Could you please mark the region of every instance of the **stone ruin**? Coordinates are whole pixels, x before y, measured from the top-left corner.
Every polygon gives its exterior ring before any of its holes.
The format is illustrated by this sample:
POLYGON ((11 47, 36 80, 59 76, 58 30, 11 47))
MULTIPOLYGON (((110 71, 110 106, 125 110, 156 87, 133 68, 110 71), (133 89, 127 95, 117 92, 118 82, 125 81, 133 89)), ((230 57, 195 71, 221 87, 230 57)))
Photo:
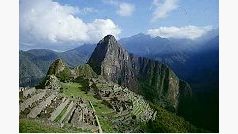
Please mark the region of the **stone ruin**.
MULTIPOLYGON (((66 97, 61 96, 58 90, 46 89, 24 88, 19 88, 20 102, 20 108, 19 112, 20 114, 20 118, 24 118, 39 119, 47 123, 60 127, 64 127, 65 125, 69 125, 76 128, 86 129, 92 132, 102 132, 102 127, 101 129, 100 123, 92 104, 80 98, 76 98, 66 97)), ((116 114, 111 121, 115 130, 118 132, 140 132, 140 128, 138 127, 140 122, 146 122, 150 120, 154 120, 157 112, 150 108, 149 104, 145 101, 143 97, 131 91, 112 82, 108 82, 101 78, 93 78, 88 80, 88 84, 89 92, 93 92, 97 98, 102 100, 102 102, 110 108, 114 110, 116 114)), ((52 85, 52 81, 51 83, 48 85, 52 85)))
POLYGON ((59 127, 63 127, 65 124, 70 125, 76 128, 78 128, 90 130, 93 132, 103 132, 100 130, 102 130, 99 126, 99 121, 95 119, 97 118, 95 113, 90 106, 88 101, 82 100, 84 99, 78 98, 73 100, 70 98, 60 96, 60 94, 54 90, 48 89, 39 89, 35 90, 34 88, 30 89, 26 89, 22 90, 22 87, 19 92, 20 98, 20 107, 19 111, 20 115, 20 119, 22 118, 39 119, 47 123, 53 124, 59 127))
POLYGON ((115 125, 119 132, 138 132, 140 128, 136 127, 138 124, 138 122, 146 122, 150 120, 154 120, 156 115, 156 113, 144 99, 143 97, 131 91, 126 88, 122 87, 117 84, 110 82, 108 82, 103 79, 98 79, 94 78, 90 80, 90 88, 94 89, 95 93, 98 97, 99 98, 103 100, 104 104, 111 108, 117 112, 118 112, 118 117, 117 115, 116 120, 113 121, 114 126, 115 125), (135 128, 131 127, 135 125, 135 128))

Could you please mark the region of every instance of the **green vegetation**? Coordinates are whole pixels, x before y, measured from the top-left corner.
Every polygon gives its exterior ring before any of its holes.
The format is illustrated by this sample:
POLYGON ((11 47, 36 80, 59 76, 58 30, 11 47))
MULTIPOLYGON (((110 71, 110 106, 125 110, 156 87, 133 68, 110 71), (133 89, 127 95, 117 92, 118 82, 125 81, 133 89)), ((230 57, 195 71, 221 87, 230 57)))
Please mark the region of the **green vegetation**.
POLYGON ((66 126, 62 128, 55 126, 49 125, 36 120, 26 119, 20 119, 19 128, 19 132, 22 133, 67 133, 72 132, 70 133, 79 132, 86 132, 81 129, 70 127, 66 126))
POLYGON ((166 88, 165 84, 166 85, 168 85, 164 81, 162 77, 162 74, 161 76, 157 76, 160 77, 158 81, 159 82, 161 86, 160 86, 158 90, 155 85, 150 85, 150 82, 146 81, 147 80, 140 79, 139 82, 140 94, 142 94, 145 98, 147 100, 153 103, 154 104, 158 104, 164 108, 172 112, 175 112, 175 110, 168 97, 166 96, 169 96, 161 93, 159 92, 164 92, 165 94, 165 91, 161 90, 166 88), (158 97, 159 96, 161 97, 158 97))
POLYGON ((113 125, 111 121, 113 120, 113 115, 117 114, 113 111, 113 110, 109 108, 105 105, 103 104, 101 100, 100 100, 96 102, 92 102, 94 106, 96 112, 100 122, 103 132, 115 132, 114 128, 113 130, 113 125))
POLYGON ((62 71, 58 73, 60 74, 55 75, 61 80, 59 81, 69 81, 70 79, 71 73, 70 69, 66 68, 62 71))
POLYGON ((98 99, 94 98, 92 93, 88 92, 85 91, 85 87, 83 85, 85 84, 80 83, 76 83, 71 82, 67 83, 62 83, 62 89, 63 87, 62 91, 63 91, 62 95, 67 97, 71 97, 70 98, 72 97, 75 98, 79 97, 83 99, 93 101, 97 100, 98 99))
POLYGON ((219 95, 218 92, 214 91, 216 92, 208 92, 205 94, 202 92, 193 93, 193 96, 190 98, 183 98, 183 104, 182 102, 178 110, 178 115, 181 116, 182 116, 187 120, 193 124, 201 128, 203 128, 214 133, 218 133, 219 131, 219 102, 218 104, 219 97, 218 99, 219 95))
POLYGON ((116 132, 113 130, 113 126, 111 121, 113 120, 113 115, 116 114, 113 110, 108 107, 104 104, 103 104, 102 100, 97 99, 94 94, 85 90, 85 84, 82 83, 82 80, 80 84, 80 82, 78 83, 71 82, 69 83, 62 83, 63 91, 62 95, 64 96, 71 97, 73 96, 73 98, 79 97, 85 100, 90 100, 94 107, 97 115, 99 119, 103 132, 116 132))
POLYGON ((199 129, 192 125, 191 124, 175 114, 164 109, 159 106, 154 106, 156 105, 151 104, 157 111, 157 115, 155 120, 153 121, 150 120, 146 126, 146 131, 151 132, 156 132, 177 133, 198 132, 206 132, 205 130, 199 129))
POLYGON ((57 122, 59 121, 67 110, 67 108, 66 106, 56 118, 54 121, 57 122))
POLYGON ((42 69, 38 68, 38 67, 31 59, 31 54, 27 53, 23 51, 20 51, 19 54, 19 86, 32 86, 38 84, 38 82, 44 78, 45 74, 43 73, 42 69), (29 80, 30 78, 30 82, 29 80))
POLYGON ((86 64, 82 64, 84 65, 81 65, 75 68, 74 70, 76 71, 77 75, 85 78, 90 78, 97 77, 97 75, 92 69, 90 66, 91 65, 86 64))

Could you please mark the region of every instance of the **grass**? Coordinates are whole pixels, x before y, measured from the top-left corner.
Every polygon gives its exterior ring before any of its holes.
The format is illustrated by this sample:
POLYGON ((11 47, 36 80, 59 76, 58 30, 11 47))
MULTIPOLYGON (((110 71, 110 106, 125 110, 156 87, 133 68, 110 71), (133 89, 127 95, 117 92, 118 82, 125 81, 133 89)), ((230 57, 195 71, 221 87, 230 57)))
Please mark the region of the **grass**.
POLYGON ((63 91, 63 96, 65 96, 71 98, 73 95, 73 98, 79 97, 85 100, 96 101, 97 99, 93 97, 93 94, 91 93, 86 93, 85 91, 85 87, 84 89, 83 84, 79 83, 76 83, 71 82, 67 83, 62 83, 63 91))
POLYGON ((178 116, 174 113, 170 112, 159 106, 155 105, 151 103, 151 105, 157 112, 156 119, 153 121, 149 121, 149 123, 145 125, 147 126, 146 131, 152 133, 158 132, 163 133, 193 133, 208 132, 205 130, 203 130, 199 128, 197 128, 185 120, 184 119, 184 118, 178 116))
POLYGON ((82 83, 75 83, 71 82, 69 83, 62 83, 63 87, 63 96, 70 97, 74 96, 72 97, 74 98, 79 97, 85 100, 90 100, 94 107, 97 115, 99 119, 103 132, 114 132, 113 127, 111 120, 113 120, 112 118, 108 118, 108 115, 113 115, 114 113, 115 112, 104 104, 103 105, 102 100, 100 100, 94 97, 94 94, 90 92, 86 93, 85 90, 84 84, 82 83))
POLYGON ((68 127, 64 127, 62 128, 54 126, 48 125, 39 121, 30 119, 20 119, 19 126, 19 132, 22 133, 60 133, 77 132, 85 132, 81 129, 75 128, 71 128, 69 129, 68 127))
POLYGON ((102 104, 102 102, 103 101, 99 100, 96 102, 92 102, 94 106, 95 110, 100 122, 103 132, 114 132, 113 127, 111 120, 113 120, 112 116, 114 113, 114 111, 106 106, 107 105, 102 104))
POLYGON ((66 106, 56 118, 54 121, 56 122, 60 121, 60 120, 64 114, 67 110, 67 108, 66 106))

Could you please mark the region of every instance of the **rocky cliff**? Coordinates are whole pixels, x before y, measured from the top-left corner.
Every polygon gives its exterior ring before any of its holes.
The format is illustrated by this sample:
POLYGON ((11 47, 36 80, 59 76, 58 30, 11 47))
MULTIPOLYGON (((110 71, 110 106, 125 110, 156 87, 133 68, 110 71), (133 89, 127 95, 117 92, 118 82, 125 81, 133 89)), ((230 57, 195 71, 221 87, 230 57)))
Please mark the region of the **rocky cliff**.
POLYGON ((182 96, 190 96, 191 94, 191 90, 189 84, 184 81, 180 80, 176 75, 167 65, 163 64, 162 64, 157 61, 142 57, 137 57, 133 55, 130 55, 130 57, 135 74, 137 76, 139 83, 139 90, 141 94, 142 94, 148 99, 155 103, 159 102, 162 106, 166 107, 169 109, 173 110, 173 108, 177 108, 179 101, 182 96))
MULTIPOLYGON (((188 84, 181 81, 171 69, 167 66, 156 61, 147 58, 141 57, 137 57, 128 53, 125 49, 121 47, 121 46, 112 35, 107 35, 98 43, 88 62, 88 63, 97 74, 102 76, 106 79, 127 87, 131 90, 144 95, 148 99, 155 103, 158 103, 165 107, 169 109, 176 110, 180 99, 180 96, 184 96, 184 92, 185 93, 191 93, 191 90, 188 84)), ((191 95, 187 94, 185 95, 191 95)))
POLYGON ((115 38, 111 35, 107 35, 98 43, 88 62, 88 63, 92 68, 98 75, 102 75, 105 79, 119 84, 127 87, 134 91, 136 91, 138 88, 137 80, 133 70, 132 65, 129 54, 126 50, 122 48, 115 38))

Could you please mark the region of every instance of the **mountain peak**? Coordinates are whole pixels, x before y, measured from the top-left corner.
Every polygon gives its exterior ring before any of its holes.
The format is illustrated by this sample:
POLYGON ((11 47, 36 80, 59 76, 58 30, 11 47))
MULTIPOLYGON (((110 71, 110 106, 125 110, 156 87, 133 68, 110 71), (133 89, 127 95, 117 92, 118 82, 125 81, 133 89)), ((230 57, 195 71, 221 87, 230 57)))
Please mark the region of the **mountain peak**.
POLYGON ((92 67, 97 74, 101 74, 102 70, 101 69, 101 63, 102 65, 103 61, 107 59, 107 57, 111 57, 108 55, 114 55, 114 53, 118 51, 120 49, 121 49, 114 36, 112 35, 108 35, 106 36, 100 41, 99 42, 96 47, 91 56, 88 62, 91 67, 92 65, 92 67))
POLYGON ((110 35, 107 35, 98 43, 88 62, 88 63, 92 68, 98 75, 101 75, 108 80, 114 82, 118 83, 121 85, 126 86, 137 87, 134 83, 136 83, 133 72, 131 69, 132 67, 129 58, 129 53, 124 49, 121 46, 117 41, 114 36, 110 35))
POLYGON ((50 65, 47 75, 54 75, 65 69, 65 65, 66 66, 62 59, 58 59, 56 60, 50 65))
POLYGON ((108 35, 104 37, 98 44, 109 46, 112 46, 117 44, 117 42, 116 38, 112 35, 108 35))
POLYGON ((182 84, 179 79, 172 70, 165 65, 153 60, 142 57, 138 57, 131 55, 123 48, 121 46, 112 35, 108 35, 101 40, 97 45, 88 62, 88 63, 97 74, 103 76, 106 80, 114 82, 122 86, 126 87, 130 90, 140 93, 149 94, 149 96, 145 96, 152 100, 156 100, 160 101, 157 96, 163 96, 168 107, 176 110, 179 102, 178 96, 179 98, 180 93, 183 94, 179 89, 184 88, 186 92, 186 90, 191 90, 185 86, 179 86, 182 84), (140 82, 146 83, 144 87, 140 86, 140 82))
POLYGON ((112 40, 116 40, 114 36, 112 35, 107 35, 102 39, 106 41, 112 40))

